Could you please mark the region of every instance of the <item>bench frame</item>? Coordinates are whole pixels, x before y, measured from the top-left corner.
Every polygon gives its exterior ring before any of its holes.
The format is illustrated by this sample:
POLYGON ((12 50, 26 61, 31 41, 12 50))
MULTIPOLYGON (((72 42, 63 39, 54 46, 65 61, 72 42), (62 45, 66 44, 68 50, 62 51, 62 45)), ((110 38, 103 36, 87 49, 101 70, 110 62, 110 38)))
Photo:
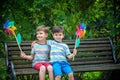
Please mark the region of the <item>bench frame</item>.
MULTIPOLYGON (((112 40, 108 37, 104 37, 106 38, 96 38, 86 39, 82 39, 81 42, 80 47, 77 48, 79 53, 80 54, 76 54, 78 55, 76 56, 74 61, 70 60, 71 65, 75 73, 85 72, 98 71, 109 71, 120 70, 120 64, 116 62, 118 61, 117 60, 116 55, 115 56, 112 40), (90 54, 81 54, 82 51, 87 51, 84 53, 92 53, 90 54), (101 48, 96 48, 95 45, 99 47, 101 48), (99 68, 103 66, 106 66, 102 68, 99 68), (97 51, 101 51, 99 52, 97 54, 97 51), (96 49, 95 51, 93 50, 96 49), (89 52, 92 51, 94 52, 89 52), (106 60, 101 60, 104 59, 106 60), (100 43, 100 47, 99 45, 100 43), (103 45, 103 49, 102 47, 103 45), (92 68, 93 66, 93 70, 92 68), (99 61, 96 61, 97 60, 99 61)), ((6 42, 6 40, 4 43, 6 55, 6 64, 7 72, 8 74, 12 73, 11 76, 12 74, 12 79, 17 80, 17 75, 25 75, 23 74, 25 73, 22 74, 19 70, 20 74, 17 74, 19 73, 15 71, 21 67, 16 67, 16 64, 20 64, 18 63, 15 64, 14 60, 11 59, 14 59, 10 56, 13 56, 14 51, 18 51, 17 55, 18 54, 21 52, 19 52, 19 48, 14 47, 12 46, 17 46, 17 42, 16 44, 12 44, 16 42, 14 41, 10 41, 6 42)), ((65 40, 62 42, 64 42, 69 45, 69 47, 72 53, 72 51, 73 47, 74 49, 75 40, 65 40)), ((21 45, 24 49, 25 45, 29 46, 30 46, 30 45, 26 43, 31 43, 33 41, 23 41, 21 45), (26 44, 24 45, 25 42, 26 44)), ((31 70, 32 75, 35 74, 35 75, 39 73, 37 72, 39 71, 33 70, 34 73, 33 74, 31 70)), ((27 74, 27 71, 25 74, 26 74, 29 75, 31 74, 27 74)))

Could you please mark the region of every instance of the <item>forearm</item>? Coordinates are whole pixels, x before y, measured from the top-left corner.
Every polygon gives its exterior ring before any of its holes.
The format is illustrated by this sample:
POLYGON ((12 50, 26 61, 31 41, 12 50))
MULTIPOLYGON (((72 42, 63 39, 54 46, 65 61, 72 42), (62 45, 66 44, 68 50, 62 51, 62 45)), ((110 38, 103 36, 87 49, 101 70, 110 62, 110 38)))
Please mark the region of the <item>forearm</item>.
POLYGON ((67 56, 69 59, 74 58, 76 56, 77 50, 78 49, 73 49, 73 53, 67 56))
POLYGON ((21 51, 20 56, 24 59, 32 60, 34 56, 34 54, 28 55, 26 55, 23 51, 22 53, 21 51))
POLYGON ((72 58, 76 55, 73 54, 71 54, 67 56, 70 60, 72 58))
POLYGON ((27 56, 29 55, 25 55, 23 58, 30 60, 33 60, 33 57, 31 55, 27 56))

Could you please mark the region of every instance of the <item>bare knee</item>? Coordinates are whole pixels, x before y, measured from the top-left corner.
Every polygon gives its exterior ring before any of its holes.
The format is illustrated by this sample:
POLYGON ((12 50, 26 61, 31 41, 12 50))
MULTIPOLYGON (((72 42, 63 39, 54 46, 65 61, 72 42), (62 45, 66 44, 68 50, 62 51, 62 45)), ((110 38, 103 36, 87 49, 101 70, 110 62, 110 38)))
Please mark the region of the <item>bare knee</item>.
POLYGON ((52 72, 53 70, 52 66, 51 65, 47 67, 48 72, 52 72))
POLYGON ((45 66, 41 66, 40 69, 41 72, 45 72, 46 70, 45 66))
POLYGON ((72 79, 73 77, 74 79, 73 73, 70 73, 69 75, 68 73, 68 77, 72 79))
POLYGON ((61 80, 61 76, 59 75, 55 77, 55 80, 61 80))

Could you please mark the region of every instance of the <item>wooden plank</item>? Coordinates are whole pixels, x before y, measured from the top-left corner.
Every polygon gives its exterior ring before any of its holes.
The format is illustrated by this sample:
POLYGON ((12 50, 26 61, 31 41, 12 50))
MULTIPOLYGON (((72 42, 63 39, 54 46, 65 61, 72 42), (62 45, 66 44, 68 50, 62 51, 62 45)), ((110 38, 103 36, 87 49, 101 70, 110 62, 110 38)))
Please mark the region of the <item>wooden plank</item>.
POLYGON ((75 58, 75 61, 93 61, 98 60, 96 61, 103 60, 112 60, 113 59, 112 56, 107 56, 99 57, 95 56, 97 57, 85 57, 79 58, 75 58))
POLYGON ((32 68, 26 68, 24 69, 15 69, 16 73, 16 75, 24 75, 37 74, 38 76, 38 71, 32 68))
MULTIPOLYGON (((93 48, 78 48, 77 51, 107 51, 111 50, 111 47, 97 47, 93 48)), ((72 51, 72 49, 69 50, 72 51)))
MULTIPOLYGON (((75 58, 81 61, 86 60, 95 60, 108 59, 112 59, 112 56, 98 56, 100 57, 96 56, 97 57, 83 57, 79 58, 81 57, 77 58, 75 58)), ((24 59, 19 56, 9 56, 9 60, 26 60, 24 59)))
MULTIPOLYGON (((18 47, 19 46, 15 47, 10 47, 9 46, 8 51, 20 51, 18 47)), ((31 47, 29 46, 27 47, 21 47, 23 51, 24 50, 31 50, 31 47)))
MULTIPOLYGON (((19 55, 20 57, 20 51, 9 51, 8 54, 10 56, 15 55, 19 55)), ((25 50, 23 51, 27 54, 31 54, 31 50, 25 50)))
MULTIPOLYGON (((111 47, 109 46, 100 46, 99 48, 99 45, 95 47, 95 45, 87 46, 84 45, 84 46, 81 45, 78 49, 77 47, 78 51, 80 50, 84 51, 88 51, 91 50, 89 51, 93 50, 91 51, 102 50, 111 50, 111 47)), ((20 51, 18 47, 10 47, 9 46, 8 51, 20 51)), ((30 50, 31 52, 31 47, 30 46, 28 47, 21 47, 23 51, 26 50, 30 50)), ((71 51, 72 49, 73 51, 74 46, 75 45, 69 47, 71 51)))
POLYGON ((90 52, 86 53, 88 52, 84 53, 76 53, 78 54, 74 57, 87 57, 100 56, 111 56, 112 52, 111 54, 111 51, 105 51, 107 52, 103 51, 105 52, 90 52))
POLYGON ((29 68, 33 68, 32 65, 32 63, 30 64, 19 65, 15 65, 14 68, 17 69, 22 69, 29 68))
MULTIPOLYGON (((111 47, 111 45, 109 44, 79 44, 81 45, 77 48, 90 48, 101 47, 101 48, 104 47, 111 47)), ((72 48, 73 49, 75 45, 68 45, 70 49, 72 48)))
POLYGON ((32 61, 30 60, 26 60, 28 61, 15 61, 13 62, 15 66, 16 65, 23 65, 28 64, 32 64, 32 61))
POLYGON ((113 60, 101 60, 97 61, 96 60, 92 61, 72 61, 69 63, 73 66, 77 65, 75 66, 79 65, 83 65, 94 64, 100 64, 104 63, 102 64, 107 63, 113 63, 113 60))
MULTIPOLYGON (((91 44, 91 43, 93 44, 96 43, 94 44, 99 43, 110 43, 109 39, 102 39, 104 40, 100 39, 89 39, 85 40, 87 39, 82 39, 81 42, 82 45, 83 43, 86 44, 91 44)), ((69 45, 70 44, 75 44, 75 40, 63 40, 63 42, 69 45)), ((22 41, 21 46, 27 45, 30 46, 32 42, 33 41, 22 41)), ((10 46, 17 46, 17 45, 16 41, 11 41, 7 43, 9 47, 10 46)))
POLYGON ((72 67, 75 72, 81 72, 94 71, 105 71, 110 70, 108 71, 117 70, 119 69, 120 71, 120 64, 116 64, 112 63, 113 64, 105 64, 91 65, 86 65, 72 66, 72 67))

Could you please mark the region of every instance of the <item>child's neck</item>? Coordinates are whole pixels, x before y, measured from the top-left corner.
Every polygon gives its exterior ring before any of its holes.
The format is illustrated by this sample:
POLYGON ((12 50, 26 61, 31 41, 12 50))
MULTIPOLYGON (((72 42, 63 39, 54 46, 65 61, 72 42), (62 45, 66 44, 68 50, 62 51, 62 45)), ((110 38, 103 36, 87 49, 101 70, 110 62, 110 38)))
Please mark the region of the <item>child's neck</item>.
POLYGON ((62 42, 62 40, 58 40, 60 41, 56 40, 54 41, 61 42, 62 42))
POLYGON ((36 41, 40 44, 46 44, 46 40, 41 40, 39 41, 40 40, 36 41))

